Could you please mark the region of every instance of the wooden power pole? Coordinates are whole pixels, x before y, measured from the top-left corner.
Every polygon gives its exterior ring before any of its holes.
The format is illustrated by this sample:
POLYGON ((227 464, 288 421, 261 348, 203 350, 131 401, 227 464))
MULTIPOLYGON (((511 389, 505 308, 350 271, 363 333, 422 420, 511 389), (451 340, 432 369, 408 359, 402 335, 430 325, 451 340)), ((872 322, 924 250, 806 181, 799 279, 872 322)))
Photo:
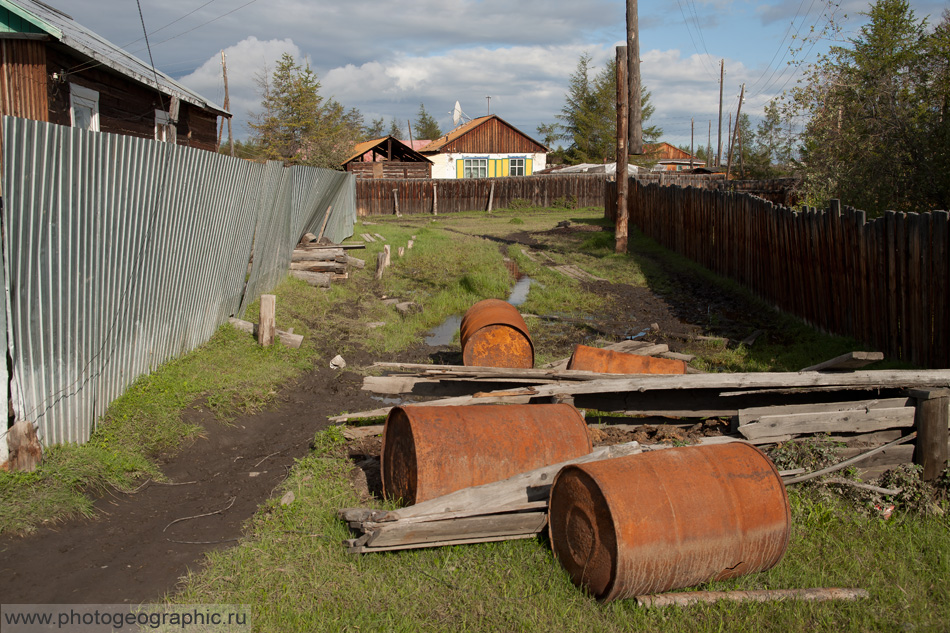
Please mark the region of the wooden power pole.
POLYGON ((736 143, 736 133, 738 130, 741 111, 741 106, 744 99, 744 90, 745 84, 743 83, 741 88, 739 102, 736 119, 735 126, 732 132, 732 139, 729 146, 729 150, 727 167, 726 178, 728 180, 730 175, 733 149, 736 143))
POLYGON ((628 154, 643 155, 641 94, 638 23, 638 0, 626 0, 627 44, 627 71, 629 120, 628 137, 628 154))
MULTIPOLYGON (((225 52, 222 49, 221 53, 223 74, 224 88, 225 93, 223 107, 228 112, 230 107, 229 100, 229 94, 225 52)), ((231 157, 235 156, 232 129, 232 124, 231 117, 223 117, 227 119, 228 137, 231 157)), ((222 120, 218 135, 218 146, 220 149, 223 131, 224 121, 222 120)))
POLYGON ((619 45, 616 49, 617 87, 617 132, 616 165, 617 205, 615 224, 615 252, 624 254, 627 250, 628 236, 628 187, 629 183, 627 171, 628 159, 628 145, 629 97, 627 81, 628 55, 628 48, 619 45))
POLYGON ((694 118, 691 118, 691 133, 690 156, 690 161, 689 166, 691 173, 693 168, 694 144, 694 135, 695 131, 694 127, 694 118))
POLYGON ((723 93, 724 67, 724 59, 721 59, 720 95, 719 96, 719 112, 718 133, 717 142, 716 167, 720 166, 722 162, 721 160, 722 148, 722 115, 723 93))

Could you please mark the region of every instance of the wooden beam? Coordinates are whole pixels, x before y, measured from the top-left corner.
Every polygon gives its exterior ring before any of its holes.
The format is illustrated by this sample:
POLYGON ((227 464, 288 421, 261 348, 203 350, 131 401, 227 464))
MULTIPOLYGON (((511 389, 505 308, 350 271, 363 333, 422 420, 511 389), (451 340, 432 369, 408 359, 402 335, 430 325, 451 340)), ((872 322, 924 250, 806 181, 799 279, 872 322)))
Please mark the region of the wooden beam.
POLYGON ((266 347, 270 346, 274 340, 276 332, 275 318, 276 308, 276 295, 264 294, 260 298, 260 318, 258 332, 258 341, 261 346, 266 347))
POLYGON ((920 464, 923 468, 922 479, 926 481, 936 480, 947 467, 948 453, 948 425, 950 425, 950 390, 942 389, 938 390, 918 390, 911 392, 917 400, 917 415, 915 420, 918 436, 918 440, 913 458, 915 464, 920 464))
POLYGON ((865 352, 855 351, 837 357, 821 363, 802 369, 803 372, 812 371, 835 370, 851 370, 858 369, 878 361, 883 360, 884 354, 880 352, 865 352))
POLYGON ((695 591, 636 596, 637 603, 643 607, 684 606, 700 603, 712 603, 722 600, 734 602, 766 602, 792 600, 815 601, 840 600, 856 600, 870 597, 866 590, 855 588, 810 588, 804 589, 755 590, 743 591, 695 591))

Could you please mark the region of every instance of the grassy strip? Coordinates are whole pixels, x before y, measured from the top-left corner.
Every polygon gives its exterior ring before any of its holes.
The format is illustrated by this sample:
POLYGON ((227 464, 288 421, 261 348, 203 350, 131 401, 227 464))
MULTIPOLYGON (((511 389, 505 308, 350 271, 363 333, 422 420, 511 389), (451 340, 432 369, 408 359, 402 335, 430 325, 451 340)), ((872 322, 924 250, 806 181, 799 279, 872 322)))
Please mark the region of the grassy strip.
POLYGON ((833 586, 867 588, 872 598, 854 603, 777 602, 762 604, 720 604, 646 610, 629 600, 603 605, 579 592, 556 561, 544 539, 364 555, 347 554, 339 541, 350 536, 335 515, 338 508, 358 503, 346 476, 352 465, 341 453, 342 439, 337 428, 317 434, 318 451, 299 461, 284 490, 294 492, 295 501, 285 506, 274 500, 263 507, 248 526, 249 537, 234 549, 210 554, 207 568, 187 579, 185 591, 172 599, 183 604, 207 602, 254 604, 254 631, 331 631, 383 630, 392 631, 497 631, 716 631, 720 630, 803 631, 939 630, 950 617, 950 596, 944 580, 950 572, 950 544, 947 519, 900 516, 890 521, 858 515, 835 499, 792 490, 793 533, 786 557, 772 570, 702 587, 714 591, 833 586))

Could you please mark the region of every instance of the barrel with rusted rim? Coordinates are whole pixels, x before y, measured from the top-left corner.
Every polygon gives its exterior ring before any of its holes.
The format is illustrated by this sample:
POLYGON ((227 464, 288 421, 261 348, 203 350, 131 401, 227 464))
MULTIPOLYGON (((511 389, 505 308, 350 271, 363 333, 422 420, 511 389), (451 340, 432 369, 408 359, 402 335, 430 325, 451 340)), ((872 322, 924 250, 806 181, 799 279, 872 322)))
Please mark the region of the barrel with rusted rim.
POLYGON ((514 368, 534 368, 534 347, 525 322, 518 310, 508 302, 497 299, 486 299, 475 304, 465 313, 460 324, 460 337, 464 366, 472 366, 514 368))
POLYGON ((565 404, 539 404, 531 405, 407 406, 393 408, 386 420, 383 436, 381 467, 384 496, 411 505, 468 487, 498 481, 526 471, 586 455, 592 448, 584 418, 573 406, 565 404))
POLYGON ((686 363, 680 360, 659 358, 615 351, 581 345, 577 345, 569 361, 567 369, 588 371, 602 373, 629 374, 686 374, 686 363))
POLYGON ((710 446, 675 448, 562 468, 554 480, 549 503, 549 530, 553 551, 574 582, 602 601, 655 593, 766 570, 777 564, 787 549, 791 522, 788 497, 778 472, 766 455, 748 443, 737 442, 710 446))

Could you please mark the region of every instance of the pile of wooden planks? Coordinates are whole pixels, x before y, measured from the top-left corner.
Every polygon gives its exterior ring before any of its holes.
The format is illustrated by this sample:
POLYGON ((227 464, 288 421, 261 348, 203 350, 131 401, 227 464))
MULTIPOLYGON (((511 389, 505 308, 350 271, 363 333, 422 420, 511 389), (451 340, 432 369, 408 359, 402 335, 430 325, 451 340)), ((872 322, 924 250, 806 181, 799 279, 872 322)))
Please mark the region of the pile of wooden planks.
POLYGON ((600 447, 580 458, 542 467, 501 481, 468 488, 398 510, 389 511, 366 508, 344 508, 337 513, 359 536, 343 542, 350 553, 363 553, 530 538, 539 533, 547 524, 547 503, 551 485, 557 472, 566 465, 584 463, 640 453, 641 449, 637 441, 613 446, 600 447))
POLYGON ((365 268, 365 261, 348 255, 344 246, 340 245, 299 244, 292 253, 290 267, 290 275, 308 282, 311 286, 328 287, 332 281, 348 279, 348 271, 350 267, 365 268))

